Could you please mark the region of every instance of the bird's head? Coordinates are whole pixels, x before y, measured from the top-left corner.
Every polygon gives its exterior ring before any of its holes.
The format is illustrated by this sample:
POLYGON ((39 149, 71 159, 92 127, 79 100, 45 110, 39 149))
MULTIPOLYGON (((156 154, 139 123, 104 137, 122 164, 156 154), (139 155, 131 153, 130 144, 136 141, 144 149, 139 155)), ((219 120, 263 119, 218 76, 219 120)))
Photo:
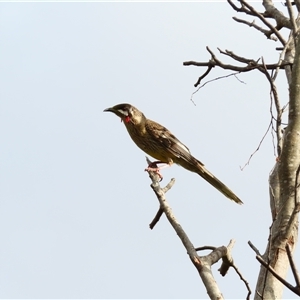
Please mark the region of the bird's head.
POLYGON ((136 108, 129 104, 125 103, 123 104, 119 104, 109 108, 105 109, 104 112, 111 112, 115 114, 122 119, 120 120, 123 121, 125 125, 131 124, 137 125, 141 123, 145 118, 145 117, 142 112, 141 112, 136 108))

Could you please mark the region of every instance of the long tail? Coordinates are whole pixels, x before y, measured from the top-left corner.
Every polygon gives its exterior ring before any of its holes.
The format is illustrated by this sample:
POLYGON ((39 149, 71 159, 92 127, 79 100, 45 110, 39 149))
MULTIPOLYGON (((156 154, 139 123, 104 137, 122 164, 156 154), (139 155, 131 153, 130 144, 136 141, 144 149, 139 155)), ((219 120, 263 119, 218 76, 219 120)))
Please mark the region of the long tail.
POLYGON ((243 204, 243 202, 230 189, 211 173, 205 168, 204 164, 191 155, 190 153, 186 152, 187 153, 182 153, 181 157, 178 157, 173 161, 188 170, 194 172, 198 174, 219 191, 228 198, 238 204, 243 204))
POLYGON ((213 186, 228 198, 233 201, 234 201, 238 204, 243 204, 243 202, 224 184, 217 178, 211 173, 203 166, 199 166, 197 173, 198 174, 213 186))

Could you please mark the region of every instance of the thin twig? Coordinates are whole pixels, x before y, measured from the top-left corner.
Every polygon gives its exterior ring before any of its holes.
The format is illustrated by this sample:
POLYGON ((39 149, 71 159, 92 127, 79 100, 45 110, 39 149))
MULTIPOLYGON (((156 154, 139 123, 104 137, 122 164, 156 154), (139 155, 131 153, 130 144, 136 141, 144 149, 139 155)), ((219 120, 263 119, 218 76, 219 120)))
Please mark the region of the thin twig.
POLYGON ((259 143, 258 147, 256 149, 250 156, 248 160, 243 167, 240 166, 241 171, 243 171, 246 166, 249 165, 250 162, 252 158, 255 154, 257 152, 258 152, 266 136, 270 129, 272 124, 272 119, 271 122, 270 122, 266 131, 259 143))
POLYGON ((173 186, 175 182, 175 178, 172 178, 168 184, 163 188, 162 189, 164 193, 167 193, 173 186))
POLYGON ((234 265, 233 263, 232 268, 234 268, 234 269, 239 276, 241 280, 245 283, 246 289, 247 287, 248 293, 246 299, 249 300, 250 298, 251 292, 252 294, 250 286, 248 282, 243 276, 235 264, 234 265))
POLYGON ((292 271, 296 284, 296 287, 300 288, 300 279, 299 274, 296 267, 295 263, 293 259, 291 251, 289 246, 287 242, 285 249, 286 249, 289 261, 292 271))
POLYGON ((276 272, 270 265, 263 260, 261 256, 256 256, 256 258, 267 270, 271 272, 271 274, 275 277, 283 284, 289 289, 299 296, 300 296, 300 292, 298 288, 296 287, 294 287, 279 275, 276 272))
MULTIPOLYGON (((268 72, 265 66, 264 60, 262 57, 262 63, 264 67, 264 71, 262 71, 265 75, 270 84, 270 100, 271 98, 270 112, 272 119, 276 120, 276 130, 275 130, 277 138, 277 153, 278 157, 280 156, 282 147, 282 135, 281 130, 282 110, 280 104, 279 98, 276 85, 275 85, 274 81, 268 72), (273 113, 272 106, 273 100, 275 105, 277 115, 274 119, 273 113)), ((273 124, 272 122, 272 126, 273 128, 273 124)))
POLYGON ((217 57, 209 47, 206 47, 207 51, 211 54, 211 58, 208 62, 204 62, 188 61, 183 62, 183 66, 190 66, 207 67, 207 70, 199 77, 197 81, 194 85, 195 87, 199 86, 201 82, 210 72, 216 66, 221 68, 225 70, 229 70, 234 71, 239 73, 244 72, 248 72, 252 70, 257 69, 264 73, 264 69, 271 70, 278 69, 278 68, 282 69, 286 66, 291 65, 291 63, 284 63, 282 61, 279 65, 278 63, 272 64, 258 64, 259 60, 256 61, 252 59, 248 59, 237 55, 232 52, 227 50, 224 52, 218 48, 219 52, 222 54, 229 56, 233 59, 239 62, 245 63, 247 66, 238 66, 229 64, 225 64, 220 60, 217 57))
POLYGON ((149 228, 152 230, 159 221, 163 213, 163 209, 161 208, 159 208, 155 216, 149 225, 149 228))
POLYGON ((274 41, 278 41, 278 38, 276 36, 272 36, 272 32, 271 30, 267 30, 255 24, 255 21, 250 22, 242 19, 236 18, 238 17, 233 17, 233 20, 239 23, 245 24, 249 26, 250 27, 252 27, 261 32, 269 39, 274 41))
POLYGON ((197 251, 201 251, 210 250, 214 250, 217 248, 214 246, 201 246, 203 247, 198 247, 194 249, 197 251))
POLYGON ((207 84, 221 79, 227 78, 233 76, 241 83, 246 84, 246 83, 241 80, 236 76, 241 73, 239 72, 235 72, 237 73, 233 73, 226 75, 218 77, 215 78, 207 81, 197 88, 196 91, 194 91, 191 95, 190 99, 193 103, 195 106, 196 104, 193 99, 193 96, 202 88, 207 84))
POLYGON ((254 245, 251 241, 248 241, 248 244, 251 248, 257 255, 261 256, 261 255, 259 251, 254 245))
POLYGON ((205 73, 204 73, 199 77, 197 81, 194 85, 196 87, 200 84, 201 80, 207 76, 210 72, 214 66, 213 64, 212 64, 208 66, 208 68, 205 73))
MULTIPOLYGON (((242 5, 242 7, 237 7, 231 0, 227 0, 227 1, 234 10, 238 12, 242 12, 248 15, 255 16, 256 16, 255 14, 248 9, 244 9, 246 8, 242 5)), ((262 15, 264 14, 262 13, 261 13, 262 15)))
POLYGON ((222 54, 228 56, 233 59, 239 62, 244 63, 248 65, 253 65, 257 66, 260 59, 257 60, 249 59, 246 58, 238 55, 236 54, 232 51, 226 49, 225 51, 221 50, 218 46, 218 51, 222 54))

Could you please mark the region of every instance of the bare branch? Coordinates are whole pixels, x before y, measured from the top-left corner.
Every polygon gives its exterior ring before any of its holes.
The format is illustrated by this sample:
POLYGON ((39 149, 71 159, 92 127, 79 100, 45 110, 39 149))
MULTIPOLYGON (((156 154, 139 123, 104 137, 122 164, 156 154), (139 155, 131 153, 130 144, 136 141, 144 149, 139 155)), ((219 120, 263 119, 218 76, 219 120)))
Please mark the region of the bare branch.
POLYGON ((261 32, 269 39, 274 41, 278 41, 278 38, 276 36, 272 36, 273 31, 264 29, 263 28, 255 24, 255 21, 250 22, 242 19, 236 18, 238 17, 233 17, 233 20, 239 23, 245 24, 256 29, 261 32))
POLYGON ((227 273, 229 268, 232 267, 236 272, 244 283, 247 289, 248 293, 246 299, 250 299, 251 291, 249 284, 238 269, 234 262, 233 257, 232 259, 231 251, 233 247, 235 242, 234 240, 230 240, 230 242, 228 246, 227 247, 227 251, 226 256, 224 256, 222 257, 222 261, 223 261, 221 266, 218 270, 222 276, 225 276, 227 273))
MULTIPOLYGON (((231 0, 227 0, 227 1, 230 5, 235 11, 244 13, 248 15, 255 16, 257 15, 255 14, 250 10, 246 8, 242 3, 242 6, 241 7, 237 7, 231 0)), ((267 18, 268 16, 263 13, 259 13, 262 15, 266 17, 267 18)))
POLYGON ((175 182, 175 178, 172 178, 168 184, 162 189, 164 193, 168 192, 173 186, 175 182))
POLYGON ((275 20, 277 25, 276 28, 279 30, 283 27, 290 29, 291 29, 291 26, 290 19, 284 16, 284 14, 276 8, 275 7, 272 0, 263 0, 262 3, 265 8, 265 13, 263 14, 266 18, 268 15, 268 17, 273 19, 275 20))
MULTIPOLYGON (((292 36, 290 36, 285 46, 279 50, 281 51, 280 56, 278 62, 278 67, 276 69, 274 74, 273 74, 272 78, 275 82, 275 78, 276 79, 279 72, 280 67, 284 61, 284 58, 287 50, 290 46, 292 40, 292 36)), ((289 65, 292 66, 292 64, 289 65)))
MULTIPOLYGON (((276 86, 273 79, 272 78, 265 67, 265 71, 264 73, 270 84, 270 92, 271 102, 270 111, 272 118, 276 120, 276 130, 275 130, 277 137, 277 155, 280 156, 282 147, 282 134, 281 129, 282 115, 282 111, 276 86), (273 101, 274 100, 276 110, 277 114, 276 118, 273 117, 272 105, 273 101)), ((262 57, 262 62, 264 66, 265 66, 264 60, 262 57)))
MULTIPOLYGON (((159 184, 160 179, 156 172, 148 171, 150 177, 152 181, 151 187, 155 193, 160 204, 160 208, 161 208, 186 249, 189 256, 192 262, 196 268, 206 288, 207 292, 211 299, 223 299, 223 297, 212 274, 211 265, 220 259, 226 252, 226 247, 222 247, 218 248, 214 251, 208 255, 204 257, 199 257, 193 245, 185 232, 175 217, 173 213, 171 208, 166 200, 165 194, 159 184)), ((146 160, 149 161, 149 159, 146 160)))
POLYGON ((248 293, 246 299, 249 300, 250 298, 251 292, 252 294, 249 283, 248 282, 243 276, 235 264, 233 263, 231 267, 234 268, 234 269, 239 276, 241 280, 245 283, 246 289, 247 287, 248 293))
POLYGON ((166 199, 165 195, 162 189, 159 184, 160 179, 156 172, 148 171, 149 175, 150 179, 151 177, 152 182, 151 186, 157 197, 159 201, 160 205, 160 206, 171 224, 174 229, 181 240, 187 251, 192 261, 201 265, 201 263, 198 258, 198 256, 195 250, 193 245, 189 239, 187 235, 173 214, 171 208, 167 202, 166 199))
POLYGON ((255 154, 257 152, 258 152, 264 140, 272 125, 272 118, 265 133, 260 141, 258 146, 255 151, 251 154, 248 160, 243 167, 241 167, 239 168, 243 171, 246 166, 249 165, 250 162, 252 158, 255 154))
POLYGON ((222 261, 223 261, 221 266, 218 270, 222 276, 225 276, 227 273, 229 269, 234 263, 231 253, 231 251, 235 243, 235 240, 232 239, 227 247, 227 251, 226 255, 222 257, 222 261))
MULTIPOLYGON (((217 262, 222 258, 223 262, 220 269, 220 273, 225 276, 230 266, 234 266, 233 260, 231 254, 231 250, 234 244, 234 240, 231 240, 227 247, 223 246, 218 248, 211 246, 206 246, 197 249, 202 250, 213 250, 211 253, 205 256, 198 256, 196 250, 183 229, 177 220, 172 212, 171 208, 166 200, 165 195, 163 190, 166 190, 170 188, 174 182, 174 179, 168 184, 166 188, 162 189, 159 184, 160 178, 157 173, 148 170, 149 176, 151 178, 152 182, 151 186, 156 195, 158 199, 160 204, 160 208, 166 216, 172 226, 181 240, 190 258, 197 270, 204 284, 211 299, 224 299, 213 277, 211 269, 211 265, 217 262)), ((148 165, 152 162, 147 158, 148 165)), ((235 266, 235 270, 237 269, 235 266)))
POLYGON ((207 76, 214 66, 213 65, 209 65, 207 70, 203 75, 199 77, 197 82, 196 82, 194 86, 196 87, 197 86, 200 84, 201 80, 207 76))
POLYGON ((226 75, 214 78, 215 79, 209 80, 207 81, 197 88, 196 91, 193 92, 191 96, 190 100, 196 105, 194 101, 193 100, 193 95, 195 94, 202 88, 207 84, 212 82, 215 81, 226 78, 233 76, 241 83, 246 84, 246 83, 241 80, 236 76, 241 73, 239 72, 235 72, 237 73, 233 73, 226 75))
MULTIPOLYGON (((227 245, 227 250, 225 254, 222 258, 222 264, 218 270, 223 277, 227 274, 229 268, 232 267, 236 272, 239 276, 242 281, 244 282, 246 287, 248 291, 247 298, 245 299, 250 299, 251 291, 249 284, 238 269, 236 265, 234 263, 231 253, 231 251, 233 247, 235 242, 234 240, 230 240, 230 242, 228 246, 227 245)), ((198 251, 207 250, 212 250, 214 251, 219 249, 213 246, 201 246, 203 247, 198 247, 194 250, 198 251)))
MULTIPOLYGON (((297 271, 295 271, 296 276, 295 279, 297 283, 297 285, 298 286, 294 287, 285 280, 279 275, 276 272, 267 262, 265 262, 258 250, 249 240, 248 243, 252 249, 253 249, 256 254, 256 258, 267 270, 271 272, 271 274, 275 277, 288 288, 296 294, 300 296, 300 285, 298 285, 299 277, 299 276, 297 271), (297 280, 296 278, 297 276, 297 280)), ((286 245, 287 251, 290 251, 288 245, 286 245)), ((288 253, 289 259, 290 257, 288 253)))
POLYGON ((198 247, 194 249, 197 251, 201 251, 210 250, 214 250, 217 248, 214 246, 201 246, 203 247, 198 247))
POLYGON ((259 256, 261 256, 260 252, 259 251, 254 245, 251 241, 248 241, 248 243, 252 250, 259 256))
POLYGON ((252 70, 257 69, 263 73, 265 73, 265 69, 270 70, 278 69, 278 68, 282 69, 286 66, 292 64, 287 62, 285 63, 280 62, 280 64, 277 63, 273 64, 260 64, 258 63, 260 59, 258 60, 249 59, 239 56, 228 50, 223 51, 218 48, 219 52, 224 55, 228 56, 233 59, 239 62, 247 64, 244 66, 240 66, 228 64, 225 64, 221 61, 220 61, 209 47, 206 47, 207 51, 211 54, 211 58, 208 62, 204 62, 186 61, 182 64, 185 66, 191 66, 189 65, 204 67, 209 67, 204 74, 202 74, 194 85, 196 87, 201 84, 201 80, 207 76, 213 68, 217 66, 221 68, 226 70, 230 70, 238 72, 248 72, 252 70))
POLYGON ((217 48, 220 53, 224 55, 228 56, 233 59, 239 62, 244 63, 248 65, 257 65, 260 59, 256 60, 252 59, 248 59, 244 57, 238 55, 231 51, 226 49, 225 51, 224 51, 219 48, 217 48))
MULTIPOLYGON (((152 221, 149 225, 149 228, 152 230, 158 222, 160 219, 163 213, 163 210, 161 206, 160 206, 155 216, 152 221)), ((162 193, 164 194, 169 190, 171 189, 175 182, 175 180, 173 177, 168 184, 163 188, 161 188, 162 193)), ((152 176, 153 176, 153 180, 158 181, 160 181, 160 178, 158 174, 154 172, 151 172, 152 176)), ((146 160, 149 166, 152 163, 150 159, 146 156, 146 160)), ((151 178, 152 180, 152 177, 151 178)))
POLYGON ((275 27, 266 19, 265 15, 263 15, 257 11, 248 3, 244 0, 240 0, 241 4, 246 7, 257 17, 268 27, 269 27, 272 32, 274 32, 274 33, 282 44, 284 46, 286 43, 285 39, 283 38, 279 32, 276 27, 275 27))
POLYGON ((152 230, 159 221, 163 213, 163 209, 161 208, 159 208, 155 216, 149 225, 149 228, 152 230))
POLYGON ((300 279, 299 274, 296 267, 295 263, 293 259, 291 251, 289 246, 287 242, 285 249, 286 249, 289 261, 292 271, 293 275, 295 279, 296 285, 296 287, 300 288, 300 279))
POLYGON ((295 287, 294 287, 279 275, 276 272, 271 266, 262 259, 262 257, 257 255, 256 258, 267 270, 271 272, 271 274, 275 277, 283 284, 289 289, 299 296, 300 296, 300 292, 299 288, 295 287))

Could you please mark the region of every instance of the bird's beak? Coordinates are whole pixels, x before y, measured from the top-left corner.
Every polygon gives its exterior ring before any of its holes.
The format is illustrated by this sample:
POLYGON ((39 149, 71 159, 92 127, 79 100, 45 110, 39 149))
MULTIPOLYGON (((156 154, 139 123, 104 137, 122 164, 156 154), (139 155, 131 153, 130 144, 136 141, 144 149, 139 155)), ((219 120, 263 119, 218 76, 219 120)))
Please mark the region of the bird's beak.
POLYGON ((113 107, 111 107, 106 109, 102 112, 111 112, 118 116, 122 119, 124 116, 121 112, 113 107))
POLYGON ((106 108, 108 109, 104 109, 103 112, 114 112, 114 109, 112 108, 106 108))

